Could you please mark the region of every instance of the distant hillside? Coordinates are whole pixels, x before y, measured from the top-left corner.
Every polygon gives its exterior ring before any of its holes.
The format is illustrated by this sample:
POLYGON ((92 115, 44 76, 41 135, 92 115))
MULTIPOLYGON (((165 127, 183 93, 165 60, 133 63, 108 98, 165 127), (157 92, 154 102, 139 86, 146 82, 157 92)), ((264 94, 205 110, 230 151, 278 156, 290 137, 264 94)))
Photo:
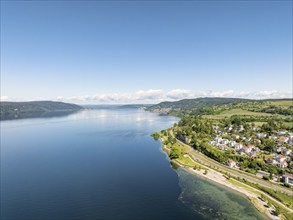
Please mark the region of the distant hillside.
POLYGON ((105 105, 105 104, 103 105, 83 105, 81 106, 85 108, 86 109, 131 109, 146 108, 152 106, 151 104, 135 104, 115 105, 111 104, 105 105))
POLYGON ((194 99, 184 99, 179 101, 171 102, 162 102, 160 103, 147 108, 147 110, 164 114, 168 114, 173 112, 177 110, 189 110, 198 108, 203 107, 210 106, 223 105, 237 102, 242 101, 248 101, 248 100, 236 98, 198 98, 194 99))
POLYGON ((70 104, 61 102, 45 101, 35 101, 31 102, 1 102, 0 105, 0 119, 3 120, 17 119, 26 118, 47 117, 56 116, 60 116, 69 114, 78 111, 82 109, 82 107, 74 104, 70 104))
POLYGON ((238 115, 271 116, 281 116, 286 117, 290 120, 292 120, 293 110, 293 99, 275 99, 257 100, 253 100, 234 98, 198 98, 196 99, 186 99, 174 102, 163 102, 156 105, 150 106, 147 110, 164 114, 180 116, 181 117, 187 114, 192 115, 207 115, 211 118, 220 118, 229 117, 234 115, 238 115))
POLYGON ((147 108, 153 106, 152 104, 126 104, 128 105, 123 105, 119 107, 121 108, 147 108))

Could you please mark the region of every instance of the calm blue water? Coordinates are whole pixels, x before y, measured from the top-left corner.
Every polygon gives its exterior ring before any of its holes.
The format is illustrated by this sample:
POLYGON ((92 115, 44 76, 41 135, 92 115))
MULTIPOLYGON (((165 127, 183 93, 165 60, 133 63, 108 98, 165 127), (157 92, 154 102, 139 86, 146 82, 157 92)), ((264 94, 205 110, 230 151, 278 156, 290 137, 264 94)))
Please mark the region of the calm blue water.
POLYGON ((180 169, 175 171, 171 167, 164 153, 160 152, 160 142, 156 142, 150 137, 151 133, 171 126, 177 119, 173 117, 162 117, 155 114, 136 109, 112 110, 101 109, 84 111, 61 118, 27 119, 1 122, 1 219, 212 219, 260 219, 261 217, 245 198, 220 186, 207 182, 180 169), (239 211, 235 214, 225 215, 228 211, 229 204, 233 204, 239 211), (216 197, 214 201, 208 202, 206 198, 212 198, 216 191, 216 197))

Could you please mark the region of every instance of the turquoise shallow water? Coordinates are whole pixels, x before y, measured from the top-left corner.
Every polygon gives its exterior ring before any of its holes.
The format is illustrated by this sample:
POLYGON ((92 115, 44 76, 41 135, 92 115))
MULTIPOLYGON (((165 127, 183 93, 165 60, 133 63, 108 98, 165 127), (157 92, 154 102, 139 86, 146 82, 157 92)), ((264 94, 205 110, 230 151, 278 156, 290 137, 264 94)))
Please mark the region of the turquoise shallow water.
POLYGON ((156 142, 150 137, 151 133, 171 126, 178 119, 173 117, 162 117, 155 114, 136 109, 98 109, 82 111, 72 115, 56 118, 28 119, 1 122, 1 219, 218 219, 233 219, 237 215, 241 219, 261 219, 259 215, 251 205, 248 200, 238 194, 189 174, 182 170, 173 170, 161 149, 160 142, 156 142), (230 206, 234 211, 229 210, 230 206))
POLYGON ((210 219, 228 219, 249 220, 264 219, 265 217, 260 214, 251 204, 247 198, 231 189, 211 181, 199 176, 196 176, 188 172, 181 168, 179 168, 175 171, 178 173, 179 180, 179 184, 181 188, 181 193, 179 197, 179 200, 188 207, 196 212, 201 214, 206 217, 210 219))

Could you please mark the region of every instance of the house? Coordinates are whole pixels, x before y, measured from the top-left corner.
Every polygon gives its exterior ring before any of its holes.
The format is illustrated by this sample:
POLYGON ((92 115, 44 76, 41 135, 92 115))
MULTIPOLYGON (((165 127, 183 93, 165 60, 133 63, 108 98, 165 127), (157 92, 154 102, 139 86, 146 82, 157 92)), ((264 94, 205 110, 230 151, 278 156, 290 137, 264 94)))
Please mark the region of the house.
POLYGON ((265 160, 266 163, 270 165, 275 165, 279 163, 275 160, 271 158, 269 158, 265 160))
POLYGON ((253 142, 257 144, 261 144, 261 140, 257 139, 254 139, 253 142))
POLYGON ((241 124, 240 126, 236 126, 235 129, 235 130, 240 132, 244 131, 244 128, 241 124))
POLYGON ((231 141, 227 144, 231 147, 235 147, 236 143, 237 145, 236 141, 231 141))
POLYGON ((190 138, 186 137, 185 136, 184 140, 186 144, 189 144, 191 140, 190 138))
POLYGON ((229 142, 229 140, 227 139, 222 139, 221 144, 223 144, 227 145, 229 142))
POLYGON ((243 147, 243 145, 238 143, 235 144, 235 149, 238 150, 242 149, 243 147))
POLYGON ((217 137, 214 139, 217 143, 221 143, 222 142, 222 138, 221 137, 217 137))
POLYGON ((265 138, 267 135, 263 133, 257 133, 256 136, 260 139, 265 138))
POLYGON ((256 147, 254 145, 250 144, 246 146, 250 148, 252 149, 255 149, 256 147))
POLYGON ((233 134, 230 136, 234 139, 239 139, 241 137, 239 135, 233 134))
POLYGON ((289 140, 289 138, 284 136, 282 136, 278 138, 280 139, 276 140, 280 143, 287 143, 289 140))
POLYGON ((284 150, 288 149, 287 148, 283 146, 278 147, 277 145, 274 150, 276 151, 274 152, 280 153, 284 150))
POLYGON ((256 152, 260 152, 261 150, 257 147, 255 147, 254 150, 256 152))
POLYGON ((287 168, 288 167, 288 163, 285 161, 281 161, 283 162, 279 162, 278 165, 280 168, 287 168))
POLYGON ((293 184, 293 175, 291 174, 286 174, 282 176, 282 181, 286 183, 293 184))
POLYGON ((274 159, 280 163, 281 163, 287 160, 287 157, 283 155, 277 155, 277 157, 276 155, 274 159))
POLYGON ((227 145, 223 144, 219 144, 218 147, 218 148, 222 150, 227 151, 228 149, 227 145))
POLYGON ((255 131, 261 130, 257 127, 255 126, 254 126, 249 126, 248 129, 255 131))
POLYGON ((219 128, 220 127, 216 125, 212 125, 212 129, 215 131, 217 131, 219 128))
POLYGON ((250 137, 245 137, 244 140, 245 142, 249 142, 253 139, 250 137))
POLYGON ((245 146, 239 151, 241 151, 246 154, 250 153, 252 150, 253 149, 246 146, 245 146))
POLYGON ((230 131, 234 128, 231 126, 227 126, 229 127, 225 127, 225 130, 230 131))
POLYGON ((248 146, 247 144, 248 151, 247 149, 247 153, 249 153, 256 150, 256 147, 254 145, 250 144, 248 146))
POLYGON ((257 155, 256 156, 256 151, 252 151, 246 154, 251 157, 256 157, 257 155))
POLYGON ((226 162, 226 165, 231 168, 235 167, 236 166, 236 162, 234 160, 230 159, 229 158, 226 162))
POLYGON ((285 130, 281 130, 276 133, 279 135, 284 135, 288 132, 285 130))
POLYGON ((217 142, 212 140, 213 141, 209 141, 209 145, 210 144, 214 146, 218 145, 217 144, 217 142))
POLYGON ((269 139, 276 140, 277 140, 277 136, 269 136, 269 139))
POLYGON ((282 155, 289 156, 291 155, 292 151, 291 149, 286 149, 286 148, 282 150, 281 153, 282 155))

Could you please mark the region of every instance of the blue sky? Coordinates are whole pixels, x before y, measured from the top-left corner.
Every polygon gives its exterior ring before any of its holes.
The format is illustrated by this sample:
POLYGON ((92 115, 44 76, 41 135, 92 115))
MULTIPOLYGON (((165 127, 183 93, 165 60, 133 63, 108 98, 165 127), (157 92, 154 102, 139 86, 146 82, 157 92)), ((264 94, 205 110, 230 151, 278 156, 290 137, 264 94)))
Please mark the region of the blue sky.
POLYGON ((147 103, 205 96, 211 96, 261 98, 292 97, 292 1, 138 1, 8 1, 1 1, 1 100, 33 100, 48 99, 79 103, 147 103))

